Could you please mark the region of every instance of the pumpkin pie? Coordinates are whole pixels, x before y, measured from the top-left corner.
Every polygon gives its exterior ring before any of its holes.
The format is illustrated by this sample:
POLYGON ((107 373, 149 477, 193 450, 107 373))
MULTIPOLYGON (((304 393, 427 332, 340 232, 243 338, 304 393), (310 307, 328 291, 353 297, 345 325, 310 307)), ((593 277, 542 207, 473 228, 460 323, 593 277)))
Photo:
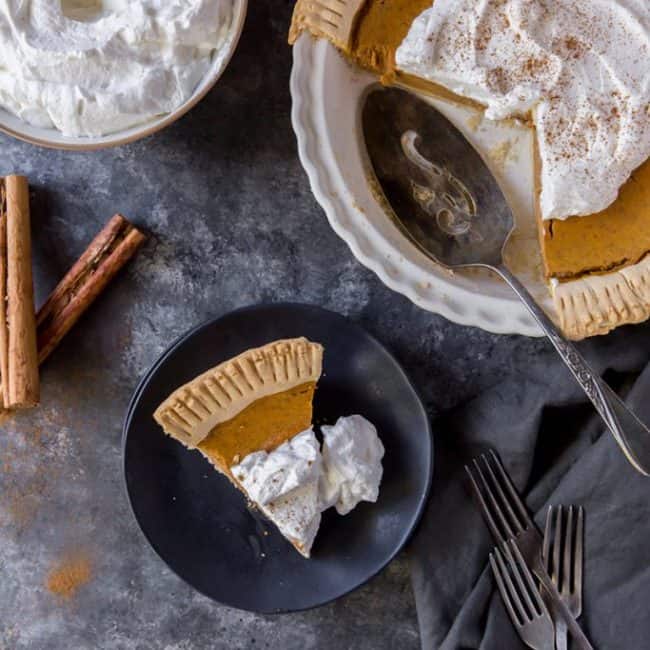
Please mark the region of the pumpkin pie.
MULTIPOLYGON (((542 213, 541 199, 537 201, 538 232, 545 272, 561 327, 567 336, 574 339, 605 333, 622 324, 640 322, 650 317, 650 166, 646 153, 630 176, 615 187, 611 202, 598 211, 570 213, 550 218, 542 213)), ((438 97, 484 109, 482 103, 459 91, 459 84, 443 84, 400 69, 396 64, 396 54, 422 12, 432 7, 432 0, 348 0, 344 8, 327 13, 322 7, 335 7, 331 0, 315 3, 310 0, 297 0, 288 41, 292 44, 303 30, 309 30, 314 36, 328 38, 346 57, 365 69, 376 73, 385 84, 395 84, 438 97), (338 13, 345 19, 339 24, 338 13)), ((567 57, 579 56, 582 42, 568 38, 560 45, 565 48, 567 57)), ((633 119, 645 126, 650 118, 650 102, 638 107, 633 119)), ((542 197, 543 188, 539 149, 536 154, 537 172, 537 196, 542 197)), ((522 12, 538 10, 542 3, 537 7, 521 2, 522 12)), ((529 108, 521 114, 535 129, 529 108)), ((576 140, 574 156, 578 157, 579 136, 577 132, 576 140)), ((530 67, 546 63, 530 58, 530 67)), ((635 55, 637 60, 647 60, 647 53, 635 55)), ((535 15, 531 20, 543 20, 543 16, 535 15)), ((594 39, 605 37, 594 31, 594 39)), ((592 189, 600 189, 597 182, 592 189)))
MULTIPOLYGON (((281 447, 291 450, 291 444, 310 453, 314 445, 319 457, 318 444, 313 434, 300 436, 311 428, 312 402, 317 382, 321 374, 323 350, 321 345, 301 337, 273 342, 247 351, 211 369, 174 391, 155 411, 154 418, 166 433, 190 449, 197 449, 220 472, 255 503, 254 499, 239 478, 242 474, 236 470, 245 459, 270 453, 281 447)), ((299 535, 286 533, 296 528, 296 513, 313 512, 316 518, 317 487, 311 485, 275 504, 260 507, 302 554, 307 556, 320 519, 320 509, 317 514, 318 522, 304 522, 311 525, 307 544, 299 535)), ((308 458, 305 467, 312 465, 308 458)))

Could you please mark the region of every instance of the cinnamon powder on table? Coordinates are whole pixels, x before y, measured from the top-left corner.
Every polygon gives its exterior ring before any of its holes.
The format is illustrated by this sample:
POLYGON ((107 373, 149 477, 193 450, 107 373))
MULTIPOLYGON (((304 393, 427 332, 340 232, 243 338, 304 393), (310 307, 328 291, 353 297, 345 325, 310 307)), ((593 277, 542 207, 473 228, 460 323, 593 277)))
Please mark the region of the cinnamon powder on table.
POLYGON ((68 600, 74 597, 79 589, 90 581, 92 577, 92 567, 89 558, 84 554, 76 554, 69 557, 62 561, 50 571, 45 584, 50 593, 68 600))

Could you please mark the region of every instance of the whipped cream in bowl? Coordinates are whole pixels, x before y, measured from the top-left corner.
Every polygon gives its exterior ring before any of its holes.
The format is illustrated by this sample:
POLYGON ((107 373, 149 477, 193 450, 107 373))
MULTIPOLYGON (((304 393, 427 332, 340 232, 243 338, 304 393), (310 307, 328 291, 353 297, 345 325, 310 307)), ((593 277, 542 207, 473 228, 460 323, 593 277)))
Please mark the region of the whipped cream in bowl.
POLYGON ((89 150, 126 143, 148 135, 172 123, 201 100, 223 73, 236 47, 246 14, 248 0, 10 0, 0 5, 0 130, 34 144, 73 150, 89 150))

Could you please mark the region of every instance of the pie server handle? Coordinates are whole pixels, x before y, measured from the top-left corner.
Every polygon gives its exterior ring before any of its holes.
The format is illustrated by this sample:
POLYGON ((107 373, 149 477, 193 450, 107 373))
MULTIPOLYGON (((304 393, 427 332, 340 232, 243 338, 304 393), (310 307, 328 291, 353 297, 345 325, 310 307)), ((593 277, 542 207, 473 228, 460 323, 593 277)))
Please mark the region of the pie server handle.
POLYGON ((547 336, 589 398, 608 427, 630 463, 642 474, 650 477, 650 430, 628 407, 608 385, 594 372, 575 346, 564 338, 556 326, 537 303, 521 282, 503 264, 494 268, 519 296, 547 336))

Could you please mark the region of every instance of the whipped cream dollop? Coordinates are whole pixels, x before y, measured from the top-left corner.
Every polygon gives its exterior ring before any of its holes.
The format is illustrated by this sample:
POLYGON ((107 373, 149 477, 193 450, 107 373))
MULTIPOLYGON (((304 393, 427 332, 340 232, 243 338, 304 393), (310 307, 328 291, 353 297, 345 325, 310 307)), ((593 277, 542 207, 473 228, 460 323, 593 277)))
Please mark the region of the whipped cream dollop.
POLYGON ((383 473, 381 461, 384 455, 384 448, 373 424, 359 414, 341 418, 332 426, 322 426, 323 440, 322 452, 323 460, 323 470, 320 482, 320 491, 321 507, 325 509, 334 505, 338 513, 345 516, 362 501, 376 502, 383 473))
POLYGON ((292 541, 304 555, 308 556, 320 524, 321 512, 319 493, 319 481, 322 469, 322 460, 319 443, 312 429, 308 429, 284 443, 271 452, 261 451, 249 454, 238 464, 230 468, 232 473, 247 492, 248 496, 275 524, 283 535, 292 541))
POLYGON ((340 514, 348 514, 361 500, 376 502, 383 471, 381 461, 385 451, 373 425, 360 415, 339 418, 335 426, 322 426, 323 444, 322 450, 312 428, 300 433, 270 452, 260 451, 249 454, 239 463, 231 467, 232 474, 244 489, 250 499, 307 558, 321 523, 321 512, 334 505, 340 514))
POLYGON ((489 120, 530 115, 536 129, 541 171, 541 213, 545 219, 591 214, 602 210, 615 200, 621 185, 650 154, 650 2, 644 0, 462 0, 437 0, 414 21, 395 58, 398 69, 443 85, 454 92, 483 104, 489 120))
POLYGON ((233 0, 6 0, 0 3, 0 105, 31 125, 57 129, 68 136, 98 136, 122 130, 154 119, 177 108, 190 97, 216 57, 225 56, 232 38, 233 0))

